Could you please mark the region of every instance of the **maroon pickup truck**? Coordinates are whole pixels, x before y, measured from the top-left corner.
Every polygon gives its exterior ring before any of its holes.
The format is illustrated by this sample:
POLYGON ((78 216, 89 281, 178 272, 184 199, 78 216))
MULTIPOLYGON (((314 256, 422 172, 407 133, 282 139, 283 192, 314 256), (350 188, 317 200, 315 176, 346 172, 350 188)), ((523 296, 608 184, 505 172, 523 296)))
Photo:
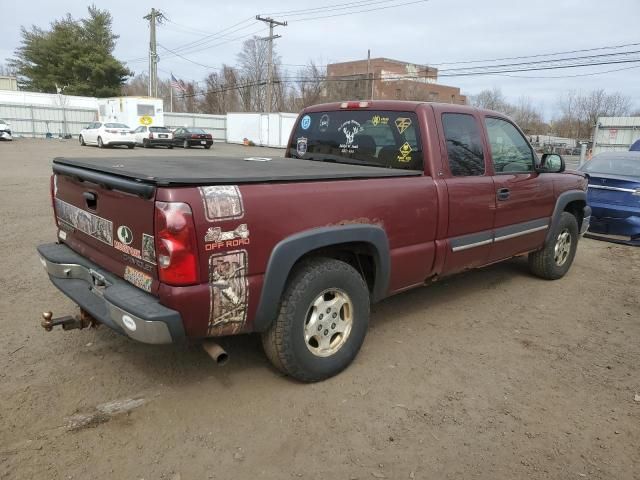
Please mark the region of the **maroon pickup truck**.
POLYGON ((284 158, 161 157, 95 158, 55 158, 50 186, 59 241, 37 247, 41 260, 53 284, 80 306, 80 314, 55 319, 47 312, 42 324, 48 331, 58 324, 67 329, 103 324, 142 343, 169 343, 259 331, 267 356, 279 370, 302 381, 317 381, 338 373, 354 359, 367 333, 371 303, 452 274, 528 253, 531 272, 544 279, 558 279, 567 272, 574 258, 579 237, 589 225, 590 209, 586 203, 587 180, 581 173, 566 171, 562 158, 556 155, 537 156, 516 124, 502 114, 463 106, 401 101, 327 103, 304 109, 296 122, 284 158))

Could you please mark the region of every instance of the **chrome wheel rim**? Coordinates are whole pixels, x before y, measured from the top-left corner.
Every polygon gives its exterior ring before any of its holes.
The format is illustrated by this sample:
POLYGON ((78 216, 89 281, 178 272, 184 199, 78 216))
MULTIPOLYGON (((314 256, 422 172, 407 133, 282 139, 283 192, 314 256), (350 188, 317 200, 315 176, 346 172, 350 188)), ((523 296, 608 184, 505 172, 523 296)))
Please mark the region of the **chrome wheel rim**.
POLYGON ((344 291, 337 289, 327 289, 317 296, 308 309, 305 320, 304 331, 304 338, 306 346, 313 355, 320 357, 328 357, 340 350, 346 342, 351 332, 353 324, 353 305, 349 297, 344 291))
POLYGON ((568 229, 564 228, 558 236, 556 242, 554 250, 554 259, 557 266, 561 266, 565 264, 569 256, 571 249, 571 235, 568 229))

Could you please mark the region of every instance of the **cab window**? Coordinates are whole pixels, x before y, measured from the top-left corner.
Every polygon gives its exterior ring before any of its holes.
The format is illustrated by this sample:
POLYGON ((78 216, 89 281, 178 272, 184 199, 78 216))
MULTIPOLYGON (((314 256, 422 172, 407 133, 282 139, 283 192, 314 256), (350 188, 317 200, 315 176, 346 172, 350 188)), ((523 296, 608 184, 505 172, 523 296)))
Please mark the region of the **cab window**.
POLYGON ((491 117, 486 117, 485 122, 494 168, 496 174, 506 173, 529 172, 534 171, 534 160, 533 153, 531 148, 526 140, 513 124, 505 120, 491 117))
POLYGON ((485 170, 485 163, 482 139, 478 123, 472 115, 455 113, 443 113, 442 120, 444 134, 446 141, 447 154, 450 171, 453 176, 480 176, 484 174, 485 170))

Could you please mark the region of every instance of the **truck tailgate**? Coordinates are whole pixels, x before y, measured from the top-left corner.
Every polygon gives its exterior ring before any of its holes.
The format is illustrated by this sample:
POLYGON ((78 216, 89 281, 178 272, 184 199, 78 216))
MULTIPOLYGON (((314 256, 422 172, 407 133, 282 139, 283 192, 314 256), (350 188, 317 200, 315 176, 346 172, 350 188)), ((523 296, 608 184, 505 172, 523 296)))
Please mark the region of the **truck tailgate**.
POLYGON ((154 229, 154 195, 141 196, 95 182, 69 175, 55 173, 53 181, 54 206, 60 241, 101 267, 148 292, 155 293, 158 287, 155 249, 153 233, 154 229))

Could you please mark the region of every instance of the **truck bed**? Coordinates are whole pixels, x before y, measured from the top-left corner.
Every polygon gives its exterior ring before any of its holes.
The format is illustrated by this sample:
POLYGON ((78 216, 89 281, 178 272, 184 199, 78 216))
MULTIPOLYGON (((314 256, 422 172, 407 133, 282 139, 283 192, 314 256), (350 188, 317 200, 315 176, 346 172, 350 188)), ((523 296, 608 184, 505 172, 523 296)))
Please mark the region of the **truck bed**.
POLYGON ((100 158, 72 158, 58 157, 53 160, 55 170, 57 165, 88 170, 101 173, 106 173, 143 183, 160 186, 230 184, 323 180, 415 176, 419 176, 423 172, 416 171, 344 164, 279 157, 272 157, 267 161, 248 160, 240 157, 222 157, 169 156, 165 157, 122 157, 100 158))

